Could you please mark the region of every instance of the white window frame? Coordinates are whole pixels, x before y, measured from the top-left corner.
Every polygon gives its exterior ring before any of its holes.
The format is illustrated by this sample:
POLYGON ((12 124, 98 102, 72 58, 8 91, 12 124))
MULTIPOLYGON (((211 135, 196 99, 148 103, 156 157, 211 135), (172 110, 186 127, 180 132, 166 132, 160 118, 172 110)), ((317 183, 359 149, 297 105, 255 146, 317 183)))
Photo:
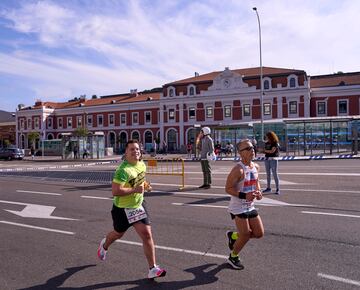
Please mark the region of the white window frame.
POLYGON ((226 119, 232 118, 232 105, 228 104, 224 104, 223 111, 223 118, 226 119), (230 110, 229 113, 230 111, 230 115, 228 116, 226 116, 226 110, 228 106, 230 110))
POLYGON ((189 119, 196 119, 196 107, 189 107, 188 110, 188 115, 189 119), (193 108, 194 112, 194 116, 190 116, 190 112, 193 108))
POLYGON ((132 125, 138 125, 139 123, 139 113, 137 112, 132 112, 132 125), (135 115, 137 119, 135 123, 134 120, 134 119, 135 115))
POLYGON ((349 100, 347 99, 341 99, 337 100, 337 115, 340 116, 348 115, 349 113, 349 100), (346 102, 346 112, 344 113, 340 113, 340 109, 339 111, 340 107, 339 109, 340 102, 346 102))
POLYGON ((63 117, 59 117, 58 116, 57 121, 58 128, 63 128, 63 117))
POLYGON ((25 128, 25 124, 24 119, 20 119, 20 129, 24 129, 25 128))
POLYGON ((326 116, 327 114, 327 102, 324 100, 318 100, 320 101, 316 101, 316 115, 319 116, 326 116), (318 109, 318 105, 319 103, 323 103, 324 105, 324 113, 320 113, 318 109))
POLYGON ((67 127, 68 128, 72 128, 73 126, 72 121, 72 117, 67 117, 66 121, 67 127))
POLYGON ((47 127, 49 128, 53 128, 53 118, 52 117, 48 117, 47 120, 47 127))
POLYGON ((126 125, 127 122, 126 117, 126 113, 120 113, 120 125, 126 125), (122 116, 124 116, 124 122, 122 122, 122 116))
POLYGON ((175 87, 171 86, 169 88, 168 86, 167 96, 170 97, 174 97, 176 96, 176 92, 175 87))
POLYGON ((82 122, 83 124, 82 120, 82 116, 76 116, 76 128, 81 128, 82 126, 82 122))
POLYGON ((39 119, 40 118, 36 117, 34 119, 34 129, 39 129, 40 127, 39 123, 39 119))
POLYGON ((93 125, 93 116, 94 115, 91 114, 87 115, 86 120, 87 127, 92 127, 93 125))
POLYGON ((27 127, 28 131, 30 129, 32 129, 32 120, 31 119, 27 119, 27 127))
POLYGON ((270 116, 271 118, 272 114, 272 106, 271 102, 265 102, 267 103, 263 103, 263 107, 264 117, 266 116, 266 117, 270 116), (269 113, 266 113, 266 112, 265 108, 268 107, 269 109, 269 113))
POLYGON ((205 114, 206 118, 213 118, 214 116, 214 110, 213 106, 205 106, 205 114), (212 109, 211 110, 211 115, 208 115, 208 108, 212 109))
POLYGON ((293 74, 292 74, 288 76, 287 79, 287 87, 293 89, 298 87, 299 86, 298 83, 298 76, 297 76, 293 74), (290 81, 293 77, 295 80, 295 86, 293 87, 290 86, 290 81))
POLYGON ((298 113, 298 101, 296 100, 289 100, 288 108, 289 112, 289 115, 297 115, 298 113), (291 109, 291 103, 292 103, 295 102, 296 104, 296 112, 292 112, 291 109))
POLYGON ((195 96, 196 94, 196 86, 192 84, 190 85, 189 85, 187 89, 188 89, 188 96, 195 96), (194 93, 193 91, 193 94, 190 94, 190 90, 193 89, 194 93))
POLYGON ((243 109, 242 112, 243 110, 242 114, 243 118, 251 118, 251 104, 247 103, 246 103, 242 105, 243 109), (248 107, 249 107, 249 115, 246 115, 245 112, 245 108, 248 107))
POLYGON ((272 89, 272 82, 271 78, 267 77, 266 77, 264 78, 263 79, 263 86, 264 90, 268 90, 272 89), (269 84, 269 88, 266 89, 265 87, 265 83, 267 80, 269 84))
POLYGON ((171 121, 175 121, 176 117, 176 112, 175 108, 169 108, 168 111, 168 120, 171 121), (170 116, 170 112, 173 112, 173 116, 171 119, 170 116))
POLYGON ((109 114, 108 117, 108 126, 115 126, 115 114, 111 113, 113 114, 109 114), (112 116, 113 122, 112 123, 110 122, 111 118, 112 116))
POLYGON ((99 114, 98 116, 97 114, 97 127, 103 127, 104 125, 104 118, 103 114, 99 114), (102 120, 101 125, 99 119, 101 118, 102 120))
POLYGON ((152 120, 152 112, 150 111, 145 111, 144 114, 144 119, 146 124, 151 124, 152 120), (147 120, 147 114, 149 114, 149 120, 147 120))

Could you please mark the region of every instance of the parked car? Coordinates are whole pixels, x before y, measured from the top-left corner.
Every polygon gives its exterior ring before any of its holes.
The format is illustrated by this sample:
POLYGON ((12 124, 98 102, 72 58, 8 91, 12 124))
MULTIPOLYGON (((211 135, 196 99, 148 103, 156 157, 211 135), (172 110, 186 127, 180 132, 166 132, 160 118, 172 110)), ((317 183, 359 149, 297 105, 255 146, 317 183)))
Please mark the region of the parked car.
POLYGON ((15 159, 22 160, 24 157, 24 153, 22 149, 16 148, 4 148, 0 150, 0 159, 4 159, 9 160, 15 159))

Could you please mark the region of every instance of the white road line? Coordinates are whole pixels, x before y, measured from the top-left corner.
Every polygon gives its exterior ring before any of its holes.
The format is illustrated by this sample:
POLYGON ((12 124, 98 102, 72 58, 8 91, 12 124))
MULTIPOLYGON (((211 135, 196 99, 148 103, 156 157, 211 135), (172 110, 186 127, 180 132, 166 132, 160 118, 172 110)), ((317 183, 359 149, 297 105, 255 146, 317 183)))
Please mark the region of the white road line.
MULTIPOLYGON (((279 176, 288 175, 295 175, 302 176, 306 175, 311 176, 355 176, 360 176, 360 173, 334 173, 336 172, 332 173, 314 172, 279 172, 279 176)), ((227 175, 230 173, 230 169, 229 172, 219 171, 213 171, 212 174, 215 175, 227 175)), ((185 172, 185 174, 204 174, 200 171, 196 171, 194 172, 185 172)), ((266 172, 260 172, 260 175, 266 175, 266 172)))
MULTIPOLYGON (((228 257, 228 256, 210 253, 197 251, 189 250, 178 248, 155 245, 155 248, 165 250, 177 252, 187 253, 202 256, 211 257, 223 259, 227 259, 228 257)), ((117 240, 116 242, 122 243, 125 244, 140 246, 142 246, 142 243, 129 241, 125 240, 117 240)))
POLYGON ((83 198, 94 199, 107 200, 113 200, 112 198, 104 197, 90 196, 84 195, 80 197, 83 198))
POLYGON ((37 229, 52 232, 61 233, 70 235, 74 235, 75 233, 73 232, 65 231, 54 229, 42 227, 35 226, 24 224, 11 222, 5 221, 0 221, 0 223, 12 225, 28 228, 37 229))
POLYGON ((32 193, 46 195, 60 196, 63 195, 58 193, 44 192, 32 191, 20 190, 16 190, 16 192, 27 193, 32 193))
POLYGON ((341 282, 358 286, 360 286, 360 281, 352 280, 336 276, 324 274, 322 273, 318 273, 318 275, 319 277, 328 279, 341 282))
MULTIPOLYGON (((283 185, 312 185, 308 183, 299 183, 288 181, 287 181, 280 179, 280 184, 283 185)), ((187 179, 194 180, 203 180, 203 178, 201 177, 191 177, 187 179)), ((218 178, 214 177, 216 178, 212 178, 212 180, 223 180, 224 182, 224 178, 218 178)), ((260 182, 264 184, 268 181, 261 179, 260 178, 260 182)), ((271 184, 275 184, 274 180, 273 182, 272 180, 271 184)))
POLYGON ((322 212, 317 212, 305 211, 301 211, 301 213, 313 214, 317 215, 321 215, 338 216, 345 217, 360 218, 360 216, 355 215, 341 214, 332 213, 322 212))
POLYGON ((227 206, 223 206, 209 205, 192 204, 177 203, 172 203, 172 205, 184 206, 197 207, 215 208, 228 208, 227 206))

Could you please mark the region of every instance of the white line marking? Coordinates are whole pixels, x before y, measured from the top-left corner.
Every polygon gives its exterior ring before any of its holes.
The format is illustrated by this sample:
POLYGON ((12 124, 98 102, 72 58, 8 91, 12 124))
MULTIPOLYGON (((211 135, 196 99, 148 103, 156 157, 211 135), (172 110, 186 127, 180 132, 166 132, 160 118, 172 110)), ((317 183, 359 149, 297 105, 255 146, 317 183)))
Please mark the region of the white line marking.
POLYGON ((48 228, 35 226, 24 224, 11 222, 5 221, 0 221, 0 223, 12 225, 28 228, 37 229, 52 232, 61 233, 70 235, 74 235, 76 233, 72 232, 59 230, 48 228))
POLYGON ((332 213, 320 212, 303 211, 300 212, 302 213, 313 214, 317 215, 321 215, 338 216, 345 217, 360 218, 360 216, 355 215, 341 214, 332 213))
POLYGON ((44 192, 32 191, 20 190, 16 190, 16 192, 27 193, 32 193, 46 195, 60 196, 63 195, 58 193, 44 192))
MULTIPOLYGON (((179 252, 193 254, 202 256, 218 258, 223 259, 227 259, 228 257, 228 256, 210 253, 197 251, 183 249, 179 248, 167 247, 163 246, 155 245, 155 248, 165 250, 179 252)), ((129 241, 125 240, 117 240, 117 242, 125 244, 140 246, 142 246, 142 243, 129 241)))
MULTIPOLYGON (((302 176, 306 175, 315 176, 360 176, 360 173, 332 173, 324 172, 326 173, 320 172, 278 172, 279 176, 286 175, 295 175, 302 176)), ((230 173, 230 169, 229 172, 213 171, 212 174, 217 175, 227 175, 230 173)), ((200 171, 194 171, 192 172, 185 172, 185 174, 204 174, 200 171)), ((267 173, 263 172, 258 173, 261 175, 265 175, 267 173)))
POLYGON ((113 200, 113 198, 102 197, 90 196, 89 196, 84 195, 80 197, 84 198, 93 199, 108 200, 113 200))
MULTIPOLYGON (((282 185, 309 185, 309 183, 299 183, 288 181, 282 180, 281 178, 280 183, 282 185)), ((191 177, 187 179, 194 180, 203 180, 203 178, 201 177, 191 177)), ((218 178, 214 177, 216 178, 212 178, 212 180, 220 180, 224 181, 224 178, 218 178)), ((266 184, 267 181, 262 179, 260 179, 260 182, 264 184, 266 184)), ((276 183, 272 180, 271 184, 275 184, 276 183)))
POLYGON ((318 276, 324 278, 341 282, 358 286, 360 286, 360 282, 355 280, 352 280, 336 276, 324 274, 322 273, 318 273, 318 276))
POLYGON ((229 208, 226 206, 222 206, 208 205, 192 204, 176 203, 171 203, 174 205, 183 206, 198 207, 216 208, 229 208))

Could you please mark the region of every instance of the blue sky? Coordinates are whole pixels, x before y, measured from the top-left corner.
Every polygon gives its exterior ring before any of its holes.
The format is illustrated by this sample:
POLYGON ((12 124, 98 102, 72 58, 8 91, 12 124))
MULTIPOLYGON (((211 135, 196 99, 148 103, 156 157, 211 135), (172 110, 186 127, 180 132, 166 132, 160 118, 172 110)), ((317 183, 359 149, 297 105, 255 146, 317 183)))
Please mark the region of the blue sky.
POLYGON ((128 92, 133 89, 143 90, 161 86, 166 83, 193 76, 195 72, 203 73, 222 70, 226 67, 232 69, 259 66, 259 45, 257 17, 252 7, 256 6, 260 15, 262 34, 263 66, 303 69, 310 75, 328 74, 340 71, 347 72, 360 71, 360 16, 360 0, 309 0, 295 1, 201 0, 185 1, 176 0, 64 0, 58 1, 0 0, 0 110, 14 111, 18 104, 33 105, 36 100, 51 101, 63 101, 86 94, 89 99, 93 95, 107 95, 128 92))

